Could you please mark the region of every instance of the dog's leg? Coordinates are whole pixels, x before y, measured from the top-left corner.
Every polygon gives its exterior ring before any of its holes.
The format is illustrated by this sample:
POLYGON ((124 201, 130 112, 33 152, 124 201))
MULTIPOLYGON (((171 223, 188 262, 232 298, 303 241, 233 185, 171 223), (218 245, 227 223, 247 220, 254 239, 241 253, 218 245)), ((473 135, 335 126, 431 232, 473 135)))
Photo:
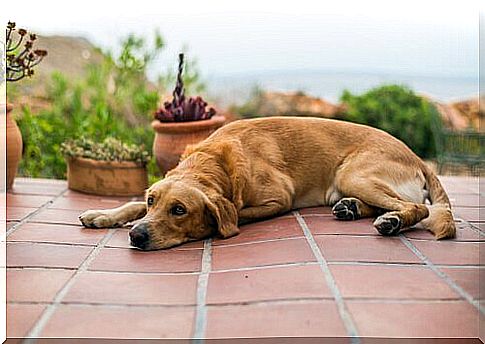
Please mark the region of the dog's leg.
POLYGON ((374 178, 355 176, 347 178, 341 178, 338 187, 342 194, 359 199, 363 202, 373 207, 384 209, 390 211, 380 216, 375 220, 374 225, 381 235, 395 235, 403 228, 413 226, 429 215, 428 208, 423 204, 419 204, 405 201, 384 182, 374 178))
POLYGON ((99 228, 118 227, 123 225, 128 222, 141 218, 146 214, 146 202, 129 202, 117 208, 101 210, 87 210, 79 216, 80 221, 85 227, 94 228, 99 228))
POLYGON ((340 220, 356 220, 361 218, 372 217, 376 216, 382 213, 379 209, 370 206, 359 199, 350 197, 348 198, 343 198, 334 205, 332 209, 332 212, 335 217, 340 220))

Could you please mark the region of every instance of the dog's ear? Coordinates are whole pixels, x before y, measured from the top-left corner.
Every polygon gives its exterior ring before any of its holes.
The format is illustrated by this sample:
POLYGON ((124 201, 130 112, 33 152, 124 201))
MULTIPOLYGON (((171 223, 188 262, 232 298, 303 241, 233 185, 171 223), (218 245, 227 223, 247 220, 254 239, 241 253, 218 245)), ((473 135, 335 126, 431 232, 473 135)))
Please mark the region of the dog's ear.
POLYGON ((238 216, 237 211, 234 204, 221 195, 217 194, 208 195, 206 202, 206 215, 209 223, 213 225, 217 230, 220 235, 224 238, 228 238, 235 235, 239 234, 239 228, 237 227, 238 221, 238 216))

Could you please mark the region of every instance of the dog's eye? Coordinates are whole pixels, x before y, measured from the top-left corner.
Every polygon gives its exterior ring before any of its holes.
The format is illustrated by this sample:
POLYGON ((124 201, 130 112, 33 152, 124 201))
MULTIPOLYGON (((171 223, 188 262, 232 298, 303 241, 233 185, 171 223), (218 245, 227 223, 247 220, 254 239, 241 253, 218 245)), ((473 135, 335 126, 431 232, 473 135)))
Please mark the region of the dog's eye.
POLYGON ((154 201, 154 198, 150 196, 150 197, 147 198, 147 202, 148 206, 149 206, 153 205, 154 201))
POLYGON ((170 213, 173 215, 180 216, 186 214, 186 210, 183 206, 179 205, 175 205, 170 209, 170 213))

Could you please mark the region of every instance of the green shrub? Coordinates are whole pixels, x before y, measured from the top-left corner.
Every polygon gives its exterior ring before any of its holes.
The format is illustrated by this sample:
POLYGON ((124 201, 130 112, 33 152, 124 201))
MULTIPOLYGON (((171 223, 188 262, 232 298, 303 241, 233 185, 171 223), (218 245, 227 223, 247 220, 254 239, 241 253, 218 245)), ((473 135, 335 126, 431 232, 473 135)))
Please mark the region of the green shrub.
MULTIPOLYGON (((110 53, 106 51, 104 61, 99 64, 88 65, 85 76, 78 80, 71 80, 58 72, 53 73, 47 84, 47 92, 46 99, 50 105, 45 109, 33 114, 29 107, 24 107, 21 114, 17 119, 24 140, 24 155, 19 168, 19 175, 24 176, 64 179, 66 174, 66 162, 60 150, 62 143, 68 139, 77 139, 83 137, 97 141, 102 141, 111 136, 125 143, 146 147, 150 155, 154 137, 150 123, 159 103, 159 95, 157 87, 148 82, 146 76, 147 66, 153 62, 164 46, 161 36, 157 34, 153 45, 149 48, 144 40, 133 35, 128 36, 122 43, 121 52, 116 58, 110 53)), ((153 182, 160 178, 160 173, 153 159, 148 163, 149 181, 153 182)), ((192 79, 187 83, 193 87, 203 84, 192 74, 192 79)), ((15 92, 9 92, 9 99, 15 103, 15 92)))
POLYGON ((368 125, 382 129, 406 143, 415 153, 424 158, 436 157, 436 149, 434 133, 440 132, 437 130, 432 130, 441 128, 441 121, 436 109, 431 103, 415 94, 412 90, 405 86, 395 85, 383 85, 360 95, 355 95, 346 90, 341 97, 341 101, 348 107, 342 115, 342 119, 368 125))
POLYGON ((135 144, 139 146, 151 147, 154 135, 147 121, 137 124, 128 122, 121 113, 114 111, 114 105, 110 104, 109 99, 103 98, 101 88, 98 93, 92 86, 87 86, 82 83, 71 83, 59 73, 55 73, 52 77, 48 94, 51 104, 49 109, 41 111, 37 114, 33 114, 28 107, 23 108, 22 115, 17 121, 23 136, 24 146, 24 154, 19 169, 19 174, 25 176, 32 177, 65 178, 66 166, 64 159, 60 151, 61 144, 68 138, 76 139, 82 137, 92 138, 101 141, 109 137, 114 137, 128 144, 135 144))
POLYGON ((261 117, 265 117, 261 113, 261 109, 264 104, 264 90, 257 85, 252 87, 249 97, 247 101, 240 105, 233 105, 229 108, 229 112, 234 113, 244 119, 261 117))
POLYGON ((79 139, 70 139, 63 143, 61 145, 60 151, 64 156, 74 158, 84 158, 102 161, 134 162, 146 165, 150 159, 149 153, 146 151, 144 146, 139 146, 132 144, 127 144, 111 137, 106 138, 103 142, 97 142, 83 137, 79 139))

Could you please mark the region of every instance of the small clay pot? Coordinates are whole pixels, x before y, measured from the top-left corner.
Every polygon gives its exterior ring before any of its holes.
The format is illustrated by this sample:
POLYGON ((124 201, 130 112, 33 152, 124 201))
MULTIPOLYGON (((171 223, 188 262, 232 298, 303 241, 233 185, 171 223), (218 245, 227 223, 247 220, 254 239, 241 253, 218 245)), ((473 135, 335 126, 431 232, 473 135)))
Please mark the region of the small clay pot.
POLYGON ((17 172, 18 166, 22 156, 22 149, 23 145, 21 133, 18 127, 16 122, 13 118, 11 113, 13 108, 12 104, 6 103, 6 126, 7 166, 7 190, 11 189, 13 185, 17 172))
POLYGON ((220 127, 224 125, 226 118, 221 115, 216 115, 209 119, 203 120, 184 122, 161 122, 157 120, 152 122, 152 126, 156 133, 153 145, 153 155, 155 156, 158 167, 163 174, 177 166, 181 155, 184 151, 187 145, 195 144, 203 140, 220 127))
POLYGON ((101 161, 84 158, 68 158, 67 161, 68 168, 67 169, 68 185, 69 189, 97 195, 108 196, 134 196, 143 195, 148 186, 148 176, 146 166, 133 162, 101 161))

